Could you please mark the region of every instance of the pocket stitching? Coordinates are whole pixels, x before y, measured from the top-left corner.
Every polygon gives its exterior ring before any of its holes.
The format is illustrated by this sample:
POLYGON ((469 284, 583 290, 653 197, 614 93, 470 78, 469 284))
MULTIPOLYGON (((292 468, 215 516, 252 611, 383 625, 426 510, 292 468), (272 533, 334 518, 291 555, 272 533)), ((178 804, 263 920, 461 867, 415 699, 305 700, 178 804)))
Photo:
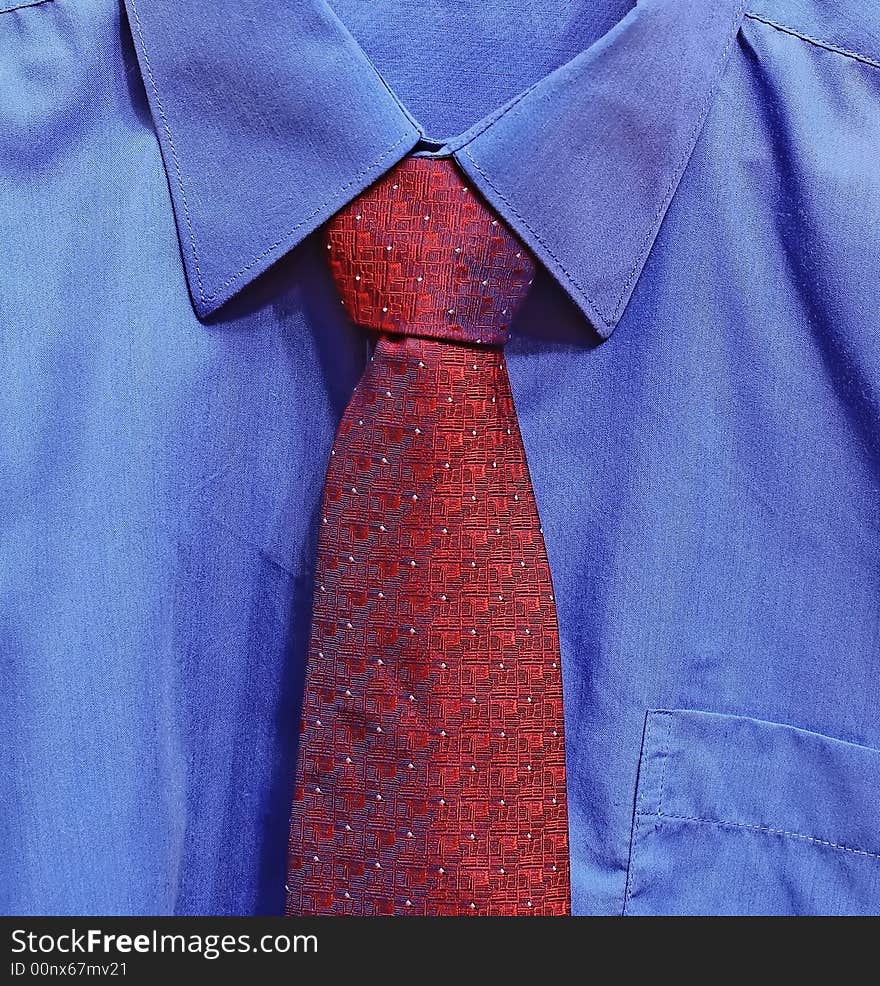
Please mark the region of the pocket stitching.
POLYGON ((630 845, 630 855, 627 870, 622 916, 628 916, 634 887, 634 878, 637 868, 637 858, 640 847, 640 839, 643 817, 651 817, 656 819, 654 829, 658 828, 662 812, 663 794, 669 757, 669 728, 672 712, 667 710, 652 710, 647 713, 647 723, 640 756, 640 764, 651 749, 656 724, 661 721, 666 728, 660 746, 663 758, 659 787, 656 812, 643 812, 638 810, 639 787, 645 779, 641 776, 642 767, 640 766, 640 775, 637 782, 636 805, 633 830, 630 845))
POLYGON ((641 815, 647 815, 651 817, 713 825, 719 827, 731 827, 759 833, 783 836, 807 842, 824 847, 870 858, 880 860, 880 852, 875 852, 859 848, 852 847, 800 833, 766 826, 755 825, 722 819, 716 819, 665 813, 658 809, 656 813, 637 812, 641 815))

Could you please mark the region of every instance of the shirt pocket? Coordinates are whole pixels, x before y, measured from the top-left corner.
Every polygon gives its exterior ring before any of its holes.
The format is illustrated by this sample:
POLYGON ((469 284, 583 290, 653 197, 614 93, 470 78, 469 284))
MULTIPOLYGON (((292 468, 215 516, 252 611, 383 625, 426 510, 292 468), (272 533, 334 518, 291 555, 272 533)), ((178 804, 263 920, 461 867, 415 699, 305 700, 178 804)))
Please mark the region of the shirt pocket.
POLYGON ((682 710, 653 710, 648 713, 640 764, 624 913, 630 915, 848 915, 880 913, 880 751, 786 725, 737 716, 682 710))

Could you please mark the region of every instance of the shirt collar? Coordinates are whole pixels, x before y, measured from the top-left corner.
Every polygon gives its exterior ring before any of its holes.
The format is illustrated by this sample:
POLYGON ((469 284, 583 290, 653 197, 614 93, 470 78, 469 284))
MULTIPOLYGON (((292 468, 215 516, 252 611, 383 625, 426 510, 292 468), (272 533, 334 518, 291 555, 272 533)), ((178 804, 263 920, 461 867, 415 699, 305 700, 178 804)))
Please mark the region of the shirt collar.
MULTIPOLYGON (((201 0, 126 0, 131 29, 167 172, 188 283, 197 313, 206 318, 419 144, 422 131, 339 20, 321 0, 288 0, 281 18, 275 0, 204 4, 201 0)), ((563 286, 602 337, 610 334, 625 308, 696 141, 743 13, 742 0, 643 0, 610 33, 447 147, 480 191, 563 286)))

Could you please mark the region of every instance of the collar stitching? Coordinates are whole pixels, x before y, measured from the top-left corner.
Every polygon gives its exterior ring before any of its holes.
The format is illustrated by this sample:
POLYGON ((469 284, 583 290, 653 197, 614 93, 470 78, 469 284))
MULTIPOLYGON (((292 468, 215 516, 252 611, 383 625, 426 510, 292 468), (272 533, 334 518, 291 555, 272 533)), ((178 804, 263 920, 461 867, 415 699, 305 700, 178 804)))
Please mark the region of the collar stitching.
POLYGON ((199 256, 195 240, 193 226, 188 206, 179 160, 168 121, 154 77, 137 8, 137 0, 131 0, 131 6, 135 19, 141 51, 143 55, 144 63, 156 103, 169 144, 172 157, 174 164, 175 174, 182 201, 197 277, 199 296, 202 301, 209 300, 205 296, 201 269, 199 262, 199 256))
POLYGON ((708 87, 695 124, 685 143, 685 148, 673 171, 672 176, 660 204, 652 218, 647 232, 636 253, 633 265, 622 288, 610 317, 612 322, 619 318, 630 288, 638 274, 641 261, 654 234, 657 222, 665 213, 690 158, 714 97, 715 88, 722 74, 745 11, 746 0, 742 0, 735 12, 728 38, 708 87))
POLYGON ((466 147, 463 152, 476 170, 495 193, 505 204, 510 213, 532 236, 559 269, 569 283, 569 289, 584 302, 586 307, 595 312, 606 326, 610 328, 612 324, 605 315, 592 301, 579 285, 575 277, 568 270, 541 236, 510 202, 508 198, 500 191, 492 180, 480 166, 466 147))

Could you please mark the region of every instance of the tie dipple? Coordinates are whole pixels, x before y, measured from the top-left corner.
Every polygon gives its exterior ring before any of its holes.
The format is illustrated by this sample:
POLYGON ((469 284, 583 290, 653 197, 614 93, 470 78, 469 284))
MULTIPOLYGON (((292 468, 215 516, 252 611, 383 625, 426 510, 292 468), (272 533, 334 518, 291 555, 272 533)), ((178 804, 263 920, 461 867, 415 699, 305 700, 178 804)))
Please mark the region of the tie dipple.
POLYGON ((449 159, 408 158, 333 218, 326 230, 326 255, 347 312, 376 339, 373 354, 340 424, 330 458, 321 513, 313 618, 289 845, 287 914, 517 915, 569 913, 569 869, 561 669, 555 605, 546 553, 503 355, 511 318, 528 291, 535 267, 531 256, 469 186, 449 159))

